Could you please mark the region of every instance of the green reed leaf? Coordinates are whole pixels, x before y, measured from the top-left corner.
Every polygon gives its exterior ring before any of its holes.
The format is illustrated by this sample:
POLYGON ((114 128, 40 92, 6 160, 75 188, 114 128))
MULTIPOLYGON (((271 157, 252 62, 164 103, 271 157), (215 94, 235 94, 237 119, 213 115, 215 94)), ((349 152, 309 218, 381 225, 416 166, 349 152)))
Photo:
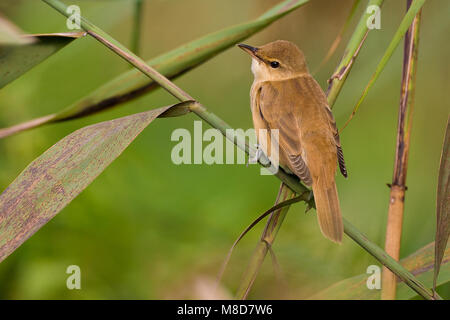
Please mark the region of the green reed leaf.
POLYGON ((381 73, 392 56, 395 50, 406 33, 413 21, 416 15, 422 7, 426 0, 414 0, 411 5, 401 22, 390 43, 376 69, 369 82, 365 88, 362 95, 358 101, 345 125, 344 123, 344 128, 346 127, 356 113, 373 85, 378 78, 381 73))
POLYGON ((447 245, 450 233, 450 117, 449 117, 446 130, 445 137, 440 163, 437 194, 437 220, 435 244, 435 263, 433 287, 435 288, 441 265, 447 245))
POLYGON ((45 34, 27 35, 23 38, 28 38, 35 39, 33 42, 20 45, 2 45, 0 48, 0 88, 5 86, 43 61, 76 39, 84 35, 84 32, 78 32, 76 33, 61 33, 45 34))

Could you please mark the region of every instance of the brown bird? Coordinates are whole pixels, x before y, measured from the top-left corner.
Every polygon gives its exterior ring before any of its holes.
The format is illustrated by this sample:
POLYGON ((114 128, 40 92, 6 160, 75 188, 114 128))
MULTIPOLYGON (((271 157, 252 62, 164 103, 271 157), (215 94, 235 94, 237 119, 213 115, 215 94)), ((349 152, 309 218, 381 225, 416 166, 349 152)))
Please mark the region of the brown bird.
MULTIPOLYGON (((343 234, 343 223, 335 180, 335 175, 338 163, 343 176, 348 177, 345 165, 337 127, 325 95, 321 88, 309 72, 302 52, 296 45, 290 42, 280 40, 272 42, 260 47, 254 47, 243 44, 237 45, 252 56, 252 71, 254 75, 254 80, 251 90, 251 107, 254 125, 258 137, 258 130, 263 129, 267 130, 267 145, 270 145, 270 130, 278 129, 279 163, 293 172, 305 185, 312 186, 320 228, 324 236, 335 242, 341 243, 343 234)), ((263 149, 266 154, 271 156, 263 149)))

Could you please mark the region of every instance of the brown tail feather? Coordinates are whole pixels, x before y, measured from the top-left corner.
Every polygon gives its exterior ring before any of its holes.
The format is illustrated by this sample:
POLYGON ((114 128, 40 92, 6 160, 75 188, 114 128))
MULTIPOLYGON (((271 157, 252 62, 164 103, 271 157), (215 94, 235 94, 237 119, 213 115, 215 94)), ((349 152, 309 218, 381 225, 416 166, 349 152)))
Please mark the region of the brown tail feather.
POLYGON ((343 236, 343 225, 336 185, 334 179, 329 180, 325 178, 327 176, 322 176, 316 181, 314 181, 312 186, 314 194, 319 225, 322 232, 325 237, 337 243, 341 243, 343 236))

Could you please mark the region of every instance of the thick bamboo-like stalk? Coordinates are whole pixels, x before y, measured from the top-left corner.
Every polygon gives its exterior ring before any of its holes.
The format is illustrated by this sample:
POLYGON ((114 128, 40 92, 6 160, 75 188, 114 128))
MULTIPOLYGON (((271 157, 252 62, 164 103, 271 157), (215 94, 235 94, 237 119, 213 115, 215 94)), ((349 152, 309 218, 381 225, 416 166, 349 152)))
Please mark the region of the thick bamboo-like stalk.
MULTIPOLYGON (((413 106, 414 106, 415 80, 416 76, 418 48, 421 11, 419 11, 405 36, 402 80, 400 104, 399 108, 396 150, 393 178, 390 195, 387 226, 385 244, 385 251, 393 258, 398 261, 400 257, 400 253, 402 229, 408 162, 413 106)), ((397 277, 384 266, 382 278, 382 291, 381 298, 384 300, 394 300, 396 296, 397 277)), ((407 10, 411 4, 411 0, 407 0, 407 10)))
MULTIPOLYGON (((81 20, 81 26, 92 36, 160 85, 166 90, 181 101, 195 100, 165 77, 149 66, 141 59, 102 30, 82 17, 81 20)), ((355 228, 354 226, 344 219, 344 232, 369 253, 395 273, 409 286, 425 299, 440 299, 438 295, 433 296, 432 292, 427 288, 413 275, 355 228)), ((220 131, 231 141, 239 147, 248 153, 254 151, 245 141, 245 138, 235 134, 230 135, 227 129, 232 129, 225 122, 200 104, 197 103, 190 109, 201 118, 220 131)), ((299 182, 298 179, 288 174, 280 168, 276 176, 281 180, 292 190, 299 194, 309 190, 299 182)), ((42 0, 65 16, 70 15, 66 12, 67 6, 58 0, 42 0)), ((267 165, 266 159, 259 162, 263 165, 267 165)))

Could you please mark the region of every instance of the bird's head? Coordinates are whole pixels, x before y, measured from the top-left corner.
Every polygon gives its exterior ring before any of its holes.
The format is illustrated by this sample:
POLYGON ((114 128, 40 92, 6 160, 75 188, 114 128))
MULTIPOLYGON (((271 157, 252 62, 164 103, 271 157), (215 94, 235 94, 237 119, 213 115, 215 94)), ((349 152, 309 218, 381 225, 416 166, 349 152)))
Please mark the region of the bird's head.
POLYGON ((260 81, 281 80, 298 76, 309 72, 308 71, 303 53, 296 45, 291 42, 283 40, 278 40, 259 47, 255 47, 244 44, 237 45, 252 57, 252 71, 254 74, 256 80, 260 81))

